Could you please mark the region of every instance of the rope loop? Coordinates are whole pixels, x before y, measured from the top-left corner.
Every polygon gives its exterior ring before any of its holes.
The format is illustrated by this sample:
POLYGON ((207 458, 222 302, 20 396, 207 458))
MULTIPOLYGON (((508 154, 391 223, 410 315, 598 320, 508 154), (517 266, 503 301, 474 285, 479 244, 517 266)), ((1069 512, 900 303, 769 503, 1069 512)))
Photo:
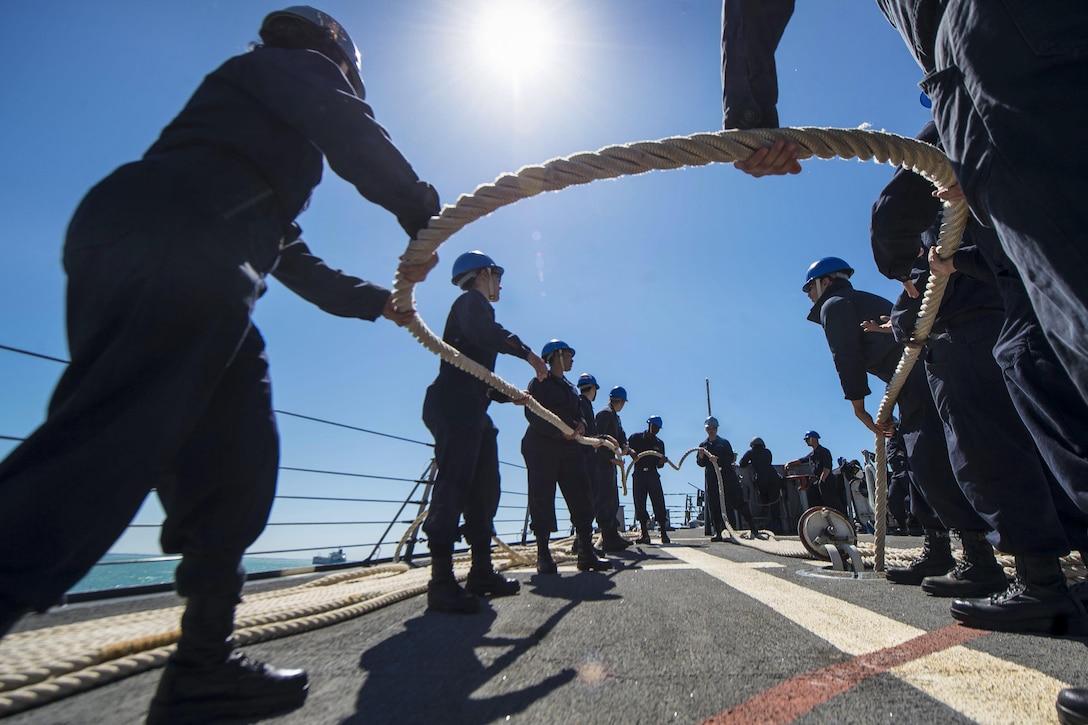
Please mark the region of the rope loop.
MULTIPOLYGON (((533 196, 595 181, 648 172, 747 160, 755 151, 783 139, 797 144, 799 160, 841 158, 892 164, 917 172, 940 189, 950 188, 958 183, 946 155, 935 147, 912 138, 870 129, 793 128, 721 131, 609 146, 594 152, 584 152, 526 167, 481 186, 447 206, 413 239, 400 259, 404 264, 423 264, 449 237, 468 224, 503 207, 533 196)), ((525 392, 465 356, 433 334, 417 313, 406 328, 421 344, 447 362, 516 400, 527 396, 525 392)), ((884 570, 884 536, 886 529, 886 460, 883 438, 876 440, 877 489, 875 493, 877 542, 875 570, 884 570)), ((965 201, 945 202, 938 252, 945 259, 956 250, 969 214, 965 201)), ((928 338, 948 278, 930 275, 912 341, 920 345, 928 338)), ((919 353, 918 348, 907 347, 883 398, 876 417, 877 423, 889 422, 896 398, 919 353)), ((530 397, 526 405, 531 411, 583 445, 600 445, 597 440, 576 435, 563 421, 530 397)), ((393 303, 398 310, 415 310, 414 283, 397 274, 394 280, 393 303)), ((628 473, 621 459, 619 465, 624 490, 628 473)), ((604 443, 616 453, 615 446, 604 443)))

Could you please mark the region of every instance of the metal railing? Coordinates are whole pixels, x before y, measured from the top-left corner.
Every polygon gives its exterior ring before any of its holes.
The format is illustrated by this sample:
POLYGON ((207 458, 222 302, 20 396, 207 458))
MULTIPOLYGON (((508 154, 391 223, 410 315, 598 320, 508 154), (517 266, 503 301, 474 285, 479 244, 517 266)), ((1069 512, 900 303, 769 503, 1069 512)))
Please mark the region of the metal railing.
MULTIPOLYGON (((281 473, 305 476, 306 485, 329 488, 330 484, 315 483, 319 478, 332 477, 411 486, 403 497, 375 496, 276 494, 275 501, 291 504, 288 517, 282 519, 277 506, 262 536, 246 555, 245 562, 253 580, 301 568, 329 569, 378 563, 392 559, 392 547, 404 539, 408 528, 426 508, 435 471, 432 452, 427 450, 425 471, 418 477, 405 477, 350 471, 283 465, 279 467, 281 473), (334 534, 318 544, 302 546, 278 546, 267 540, 276 538, 271 532, 306 528, 321 532, 356 530, 354 534, 334 534), (305 505, 310 504, 336 504, 343 515, 334 519, 304 515, 305 505), (345 562, 316 565, 309 563, 329 553, 345 551, 345 562), (363 507, 363 517, 349 517, 343 508, 363 507), (370 540, 360 542, 358 532, 374 532, 370 540), (374 516, 383 507, 390 507, 390 514, 374 516), (352 557, 350 552, 362 550, 368 554, 352 557)), ((141 555, 110 553, 95 565, 90 574, 69 594, 69 601, 84 600, 137 591, 168 590, 172 585, 172 570, 164 567, 180 560, 181 556, 141 555), (139 578, 136 572, 153 570, 154 582, 142 587, 108 584, 99 589, 94 588, 93 579, 134 582, 139 578), (128 567, 132 576, 102 576, 103 572, 115 571, 119 567, 128 567)), ((509 489, 510 481, 504 479, 503 499, 509 501, 512 496, 519 504, 501 504, 494 523, 497 535, 505 541, 525 543, 529 542, 527 490, 509 489)), ((279 418, 326 426, 431 449, 433 443, 285 410, 274 410, 279 418)), ((0 350, 58 364, 68 364, 65 359, 0 344, 0 350)), ((127 526, 126 533, 161 528, 162 514, 148 520, 135 520, 127 526)), ((425 540, 417 532, 405 539, 401 558, 411 563, 416 545, 425 540)), ((671 522, 684 521, 685 504, 667 506, 671 522)), ((22 442, 25 438, 0 433, 0 440, 22 442)), ((525 471, 523 465, 500 460, 500 465, 525 471)), ((555 502, 560 511, 566 507, 558 491, 555 502)), ((308 532, 304 539, 295 533, 290 539, 308 543, 308 532)), ((123 536, 110 552, 123 550, 123 536)), ((685 495, 668 493, 669 498, 685 495)))

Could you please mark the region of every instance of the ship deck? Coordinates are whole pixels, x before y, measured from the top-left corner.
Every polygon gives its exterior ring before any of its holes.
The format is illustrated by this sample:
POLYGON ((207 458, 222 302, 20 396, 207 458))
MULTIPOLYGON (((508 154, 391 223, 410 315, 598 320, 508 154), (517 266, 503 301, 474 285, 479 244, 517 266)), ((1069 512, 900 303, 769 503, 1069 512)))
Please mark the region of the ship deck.
MULTIPOLYGON (((675 531, 672 545, 637 546, 612 557, 619 567, 606 573, 578 573, 572 565, 561 566, 559 576, 540 576, 527 569, 509 570, 523 584, 521 595, 489 601, 478 615, 462 616, 426 612, 424 596, 414 596, 342 623, 245 647, 247 653, 276 665, 308 668, 312 680, 308 701, 301 709, 261 721, 272 723, 702 723, 1011 723, 1056 722, 1054 699, 1062 685, 1087 685, 1085 638, 988 633, 955 625, 948 612, 948 601, 928 597, 916 587, 894 586, 878 576, 851 577, 827 572, 825 562, 779 557, 742 545, 709 542, 698 530, 675 531)), ((107 722, 142 723, 160 671, 153 669, 5 718, 12 725, 107 722)), ((73 605, 22 620, 18 631, 101 617, 121 612, 179 604, 174 595, 157 595, 102 603, 73 605)), ((915 547, 920 539, 889 537, 889 547, 915 547)), ((291 583, 258 584, 252 591, 291 583)))

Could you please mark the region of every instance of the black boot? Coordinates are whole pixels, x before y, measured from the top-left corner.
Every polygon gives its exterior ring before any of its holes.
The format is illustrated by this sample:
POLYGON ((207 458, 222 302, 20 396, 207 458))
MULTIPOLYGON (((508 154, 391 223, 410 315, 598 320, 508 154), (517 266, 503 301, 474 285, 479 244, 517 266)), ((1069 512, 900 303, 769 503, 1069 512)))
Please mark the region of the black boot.
POLYGON ((957 562, 953 570, 942 576, 930 576, 922 579, 921 589, 932 596, 942 597, 967 598, 983 597, 1003 591, 1009 584, 1002 568, 995 559, 992 547, 982 531, 961 531, 959 533, 964 552, 962 561, 957 562))
POLYGON ((641 536, 634 542, 637 544, 643 544, 647 545, 651 543, 651 541, 648 530, 648 523, 644 522, 640 522, 641 532, 641 536))
POLYGON ((480 605, 478 598, 463 588, 452 575, 447 579, 433 579, 428 583, 427 600, 427 609, 430 611, 459 614, 472 614, 479 611, 480 605))
POLYGON ((601 549, 605 552, 617 552, 624 551, 633 544, 630 541, 621 536, 616 529, 602 529, 602 544, 601 549))
POLYGON ((479 611, 480 605, 476 596, 462 588, 457 581, 453 571, 452 554, 453 546, 440 546, 431 541, 431 579, 428 584, 427 601, 427 609, 431 611, 460 614, 471 614, 479 611))
POLYGON ((537 534, 537 571, 539 574, 550 575, 557 573, 557 566, 552 557, 549 546, 549 538, 548 534, 537 534))
POLYGON ((892 567, 886 570, 886 579, 894 584, 919 585, 926 577, 946 575, 956 564, 951 552, 950 536, 948 530, 925 528, 922 555, 905 567, 892 567))
POLYGON ((1059 693, 1056 702, 1056 706, 1059 722, 1063 725, 1088 725, 1088 688, 1071 687, 1062 689, 1059 693))
POLYGON ((181 635, 175 652, 168 660, 149 710, 147 721, 149 725, 186 725, 210 722, 224 718, 253 718, 292 710, 304 704, 308 689, 308 675, 302 669, 278 669, 250 659, 235 650, 231 638, 236 598, 189 598, 182 619, 181 635))
POLYGON ((1016 559, 1016 580, 1003 592, 984 599, 956 599, 951 606, 952 617, 966 626, 994 631, 1017 632, 1031 632, 1056 635, 1084 633, 1086 620, 1084 606, 1069 592, 1059 558, 1055 556, 1019 555, 1016 559))
POLYGON ((612 565, 610 561, 598 558, 592 546, 592 533, 587 529, 577 532, 577 540, 579 543, 579 551, 576 565, 579 571, 602 571, 611 569, 612 565))
POLYGON ((508 579, 494 570, 492 562, 490 539, 485 543, 475 543, 471 544, 472 558, 472 565, 468 574, 465 589, 468 593, 479 597, 486 596, 499 597, 517 595, 520 590, 520 582, 514 579, 508 579))

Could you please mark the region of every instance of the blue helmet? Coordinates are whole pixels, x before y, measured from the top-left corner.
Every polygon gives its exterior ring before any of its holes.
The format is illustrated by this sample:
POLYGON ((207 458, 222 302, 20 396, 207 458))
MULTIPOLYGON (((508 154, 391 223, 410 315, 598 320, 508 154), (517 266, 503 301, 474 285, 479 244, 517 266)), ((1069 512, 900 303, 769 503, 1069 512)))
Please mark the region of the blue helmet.
POLYGON ((813 438, 819 439, 820 437, 819 433, 814 430, 810 430, 805 433, 803 437, 804 439, 813 438))
POLYGON ((577 383, 577 387, 581 388, 591 386, 596 389, 600 388, 594 376, 588 373, 584 373, 579 376, 577 383))
POLYGON ((663 422, 661 417, 656 415, 652 415, 646 420, 647 424, 656 426, 660 430, 663 426, 663 422))
POLYGON ((610 392, 609 398, 625 401, 628 401, 627 392, 622 386, 615 386, 610 392))
POLYGON ((274 21, 281 18, 288 18, 295 21, 300 21, 315 26, 325 32, 334 43, 341 57, 329 59, 334 62, 345 61, 348 69, 345 75, 359 98, 365 98, 365 90, 361 75, 361 55, 345 29, 331 16, 310 6, 298 5, 272 12, 264 18, 261 29, 262 33, 274 21))
POLYGON ((552 339, 543 346, 540 356, 546 361, 552 353, 560 350, 569 349, 571 352, 572 358, 575 353, 574 349, 564 341, 557 339, 552 339))
POLYGON ((847 262, 837 257, 824 257, 812 263, 807 270, 802 291, 807 293, 813 281, 821 277, 838 272, 844 272, 848 278, 855 272, 847 262))
POLYGON ((708 416, 704 422, 704 427, 719 427, 719 422, 716 417, 712 416, 708 416))
POLYGON ((453 262, 451 282, 458 287, 465 281, 468 274, 475 271, 486 268, 493 268, 498 275, 504 274, 504 269, 496 264, 489 256, 478 250, 474 250, 462 254, 453 262))

